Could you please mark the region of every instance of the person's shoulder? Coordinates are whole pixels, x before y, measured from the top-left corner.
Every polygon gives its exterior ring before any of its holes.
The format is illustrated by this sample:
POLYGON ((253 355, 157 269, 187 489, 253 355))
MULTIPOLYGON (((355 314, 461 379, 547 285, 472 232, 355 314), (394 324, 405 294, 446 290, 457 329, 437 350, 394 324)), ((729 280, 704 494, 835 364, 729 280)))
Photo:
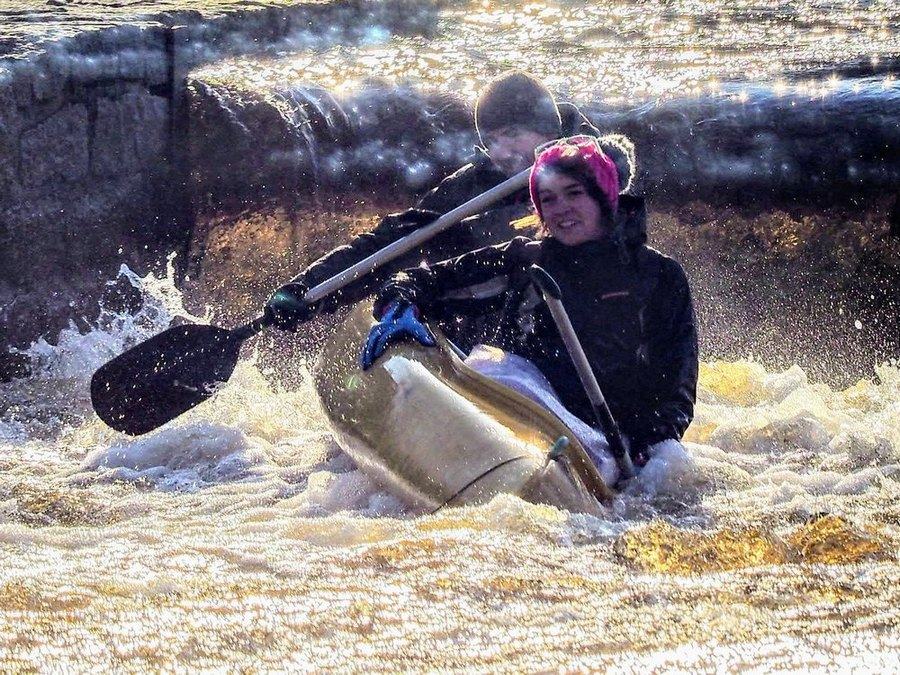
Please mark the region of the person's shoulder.
POLYGON ((569 102, 558 102, 557 106, 560 114, 562 132, 564 137, 579 134, 589 135, 598 137, 602 134, 598 129, 581 110, 577 105, 569 102))
POLYGON ((469 157, 469 161, 461 166, 448 176, 448 178, 455 176, 468 175, 486 171, 497 171, 485 149, 477 146, 474 151, 469 157))
POLYGON ((650 246, 643 244, 639 249, 646 262, 656 268, 662 279, 666 280, 670 283, 688 283, 687 275, 682 265, 674 258, 650 246))
POLYGON ((470 162, 460 167, 442 179, 442 182, 458 180, 463 177, 469 176, 475 172, 479 171, 479 162, 470 162))
POLYGON ((681 269, 681 266, 676 259, 649 245, 644 244, 639 247, 643 254, 647 259, 652 260, 664 267, 674 269, 681 269))
POLYGON ((447 176, 440 182, 438 187, 448 187, 452 185, 472 184, 480 186, 482 184, 490 186, 497 182, 497 169, 485 158, 480 157, 462 166, 447 176))
POLYGON ((492 174, 494 170, 488 161, 480 156, 460 167, 444 178, 419 200, 419 207, 444 212, 455 207, 501 181, 492 174))

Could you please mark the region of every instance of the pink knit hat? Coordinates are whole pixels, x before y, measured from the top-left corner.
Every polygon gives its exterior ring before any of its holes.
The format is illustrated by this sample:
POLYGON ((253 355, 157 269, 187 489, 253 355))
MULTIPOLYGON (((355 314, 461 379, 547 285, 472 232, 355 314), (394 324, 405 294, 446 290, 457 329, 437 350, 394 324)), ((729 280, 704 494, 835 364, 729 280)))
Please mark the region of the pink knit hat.
POLYGON ((530 173, 529 188, 532 203, 539 217, 543 219, 538 196, 538 177, 546 169, 550 169, 562 160, 580 159, 592 173, 597 185, 605 196, 613 213, 617 212, 619 196, 619 177, 617 167, 611 158, 603 152, 596 138, 588 136, 574 136, 553 142, 539 151, 530 173))

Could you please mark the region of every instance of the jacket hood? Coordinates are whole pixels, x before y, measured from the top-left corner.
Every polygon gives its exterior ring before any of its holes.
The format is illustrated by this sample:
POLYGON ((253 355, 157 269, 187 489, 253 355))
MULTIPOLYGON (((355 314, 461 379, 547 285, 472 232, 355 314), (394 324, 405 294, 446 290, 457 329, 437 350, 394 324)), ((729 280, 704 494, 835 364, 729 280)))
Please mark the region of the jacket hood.
POLYGON ((575 104, 566 102, 559 102, 558 107, 561 119, 562 136, 570 136, 580 134, 590 135, 599 137, 601 133, 597 127, 591 123, 587 117, 575 104))
POLYGON ((616 236, 620 237, 623 243, 630 248, 640 246, 647 243, 647 220, 645 199, 640 196, 623 193, 619 197, 619 202, 617 215, 616 236))

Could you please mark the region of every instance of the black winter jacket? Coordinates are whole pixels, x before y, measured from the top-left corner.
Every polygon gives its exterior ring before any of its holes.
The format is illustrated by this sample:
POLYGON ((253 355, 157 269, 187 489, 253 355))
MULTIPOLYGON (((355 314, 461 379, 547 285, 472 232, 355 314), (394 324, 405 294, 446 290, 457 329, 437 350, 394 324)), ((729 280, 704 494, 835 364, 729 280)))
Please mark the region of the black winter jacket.
POLYGON ((439 317, 445 314, 477 314, 503 307, 503 319, 493 343, 533 361, 548 379, 566 407, 591 425, 594 421, 591 406, 549 312, 526 274, 530 265, 537 262, 553 276, 562 289, 564 303, 613 414, 635 451, 669 438, 680 439, 692 419, 698 372, 698 348, 694 312, 687 278, 679 263, 643 244, 632 246, 625 262, 620 247, 609 238, 568 248, 551 238, 536 240, 520 237, 500 245, 484 248, 432 266, 409 269, 395 275, 379 294, 375 310, 398 298, 417 305, 426 317, 439 317))
MULTIPOLYGON (((476 148, 476 159, 450 175, 422 198, 414 209, 385 217, 372 231, 355 237, 349 244, 337 248, 316 261, 296 278, 311 288, 433 220, 437 215, 445 213, 506 180, 507 176, 497 170, 483 148, 476 148), (434 212, 433 217, 423 211, 434 212)), ((372 293, 396 271, 425 262, 447 259, 481 247, 506 241, 519 234, 509 223, 531 213, 528 189, 523 189, 498 202, 486 214, 468 219, 437 236, 419 249, 413 250, 338 292, 321 305, 324 312, 333 312, 339 307, 358 302, 372 293)), ((563 135, 584 134, 599 136, 599 132, 573 104, 561 103, 559 107, 563 125, 563 135)), ((470 322, 449 320, 443 326, 449 337, 465 350, 471 347, 480 329, 473 329, 470 322)))

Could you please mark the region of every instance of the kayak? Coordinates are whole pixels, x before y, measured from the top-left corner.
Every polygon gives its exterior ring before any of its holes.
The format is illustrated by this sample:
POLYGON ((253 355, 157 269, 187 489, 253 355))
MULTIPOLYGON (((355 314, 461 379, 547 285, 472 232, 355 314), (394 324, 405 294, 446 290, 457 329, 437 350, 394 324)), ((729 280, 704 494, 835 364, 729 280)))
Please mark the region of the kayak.
POLYGON ((613 495, 573 432, 549 412, 522 395, 467 367, 438 328, 431 324, 438 346, 429 348, 407 340, 394 344, 366 371, 362 371, 358 355, 374 320, 369 303, 360 303, 326 343, 313 371, 315 387, 337 443, 374 482, 418 508, 433 511, 443 507, 485 503, 500 493, 514 494, 529 502, 549 505, 575 512, 600 515, 613 495))

